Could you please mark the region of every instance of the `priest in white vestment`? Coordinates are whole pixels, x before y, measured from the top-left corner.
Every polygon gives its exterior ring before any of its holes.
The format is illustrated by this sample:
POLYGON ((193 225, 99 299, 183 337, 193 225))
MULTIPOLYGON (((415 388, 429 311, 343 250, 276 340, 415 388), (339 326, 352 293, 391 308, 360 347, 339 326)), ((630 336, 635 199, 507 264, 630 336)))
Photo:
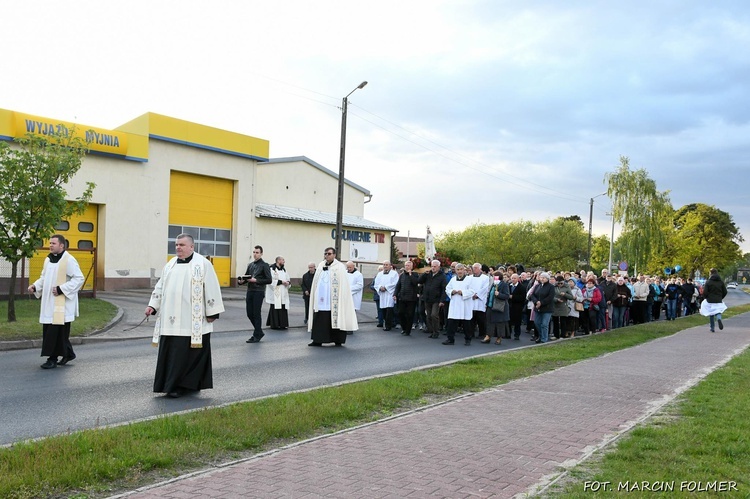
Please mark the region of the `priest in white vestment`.
POLYGON ((290 304, 289 295, 290 277, 284 266, 286 261, 283 257, 278 256, 270 267, 272 279, 271 283, 266 285, 265 294, 265 300, 269 305, 269 311, 266 325, 275 330, 283 330, 288 328, 289 324, 288 316, 289 302, 290 304))
POLYGON ((463 327, 465 342, 467 346, 471 343, 472 332, 470 328, 473 311, 472 299, 474 292, 469 286, 470 280, 466 275, 466 267, 462 264, 456 264, 456 275, 452 277, 445 289, 446 294, 450 299, 447 318, 447 325, 446 330, 448 338, 442 343, 445 345, 453 345, 455 342, 455 335, 459 326, 463 327))
POLYGON ((211 262, 194 251, 193 237, 187 234, 180 234, 175 241, 176 257, 171 259, 163 269, 145 312, 146 316, 157 315, 152 344, 159 347, 153 392, 165 393, 172 399, 191 392, 213 388, 210 339, 214 322, 224 310, 219 282, 211 262))
POLYGON ((472 267, 472 275, 467 278, 469 285, 473 292, 472 301, 472 308, 471 331, 473 336, 474 331, 478 330, 477 337, 482 338, 486 337, 486 327, 487 319, 486 314, 488 295, 491 283, 491 277, 483 272, 482 264, 476 262, 472 267))
POLYGON ((346 264, 354 306, 355 310, 360 310, 363 293, 364 283, 362 274, 356 267, 353 261, 348 261, 346 264))
POLYGON ((50 253, 45 260, 40 278, 28 287, 28 291, 41 299, 40 314, 39 322, 43 325, 43 339, 41 355, 48 357, 47 361, 40 366, 44 369, 54 368, 58 365, 65 365, 76 357, 69 339, 71 324, 79 314, 78 299, 78 293, 85 281, 79 265, 75 258, 66 251, 66 239, 60 235, 53 235, 49 241, 50 253), (58 362, 58 355, 63 358, 58 362))
POLYGON ((348 331, 356 331, 358 327, 357 319, 345 265, 336 259, 335 249, 328 247, 324 252, 324 259, 317 267, 311 289, 308 328, 312 340, 309 346, 320 347, 324 343, 333 343, 338 347, 345 343, 348 331))
POLYGON ((384 320, 384 331, 391 331, 395 321, 394 311, 395 303, 394 294, 399 278, 398 272, 393 269, 390 261, 383 261, 383 270, 378 273, 374 281, 374 288, 379 296, 379 307, 383 310, 384 320))

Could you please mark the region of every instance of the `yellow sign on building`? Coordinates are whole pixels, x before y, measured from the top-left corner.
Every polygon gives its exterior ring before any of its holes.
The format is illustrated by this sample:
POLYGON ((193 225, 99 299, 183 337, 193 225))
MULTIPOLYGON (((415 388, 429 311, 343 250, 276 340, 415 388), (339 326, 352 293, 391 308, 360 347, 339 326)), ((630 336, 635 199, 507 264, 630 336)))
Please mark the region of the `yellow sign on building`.
POLYGON ((28 134, 46 136, 53 136, 66 137, 72 135, 86 142, 91 150, 121 156, 126 156, 128 149, 128 138, 126 133, 79 125, 73 123, 21 113, 14 112, 13 129, 9 136, 16 138, 24 137, 28 134))

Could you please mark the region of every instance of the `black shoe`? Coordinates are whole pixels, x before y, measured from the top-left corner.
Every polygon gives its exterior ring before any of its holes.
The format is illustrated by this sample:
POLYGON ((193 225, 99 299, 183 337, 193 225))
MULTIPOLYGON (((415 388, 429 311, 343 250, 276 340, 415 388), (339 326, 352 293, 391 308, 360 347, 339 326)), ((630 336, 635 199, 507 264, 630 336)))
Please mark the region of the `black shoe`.
POLYGON ((454 345, 454 340, 447 339, 441 343, 444 345, 454 345))
POLYGON ((389 327, 388 328, 384 328, 384 331, 390 331, 393 329, 389 327))
POLYGON ((315 347, 322 347, 322 343, 316 342, 312 342, 308 344, 308 346, 315 347))
POLYGON ((464 345, 466 346, 470 346, 471 342, 471 339, 465 339, 465 341, 464 345))
POLYGON ((520 340, 520 337, 513 337, 513 340, 520 340))
POLYGON ((534 343, 539 344, 543 342, 539 339, 538 339, 534 341, 536 342, 534 343))
POLYGON ((51 369, 56 367, 57 365, 56 359, 54 360, 50 358, 43 364, 41 366, 42 369, 51 369))
POLYGON ((724 328, 723 323, 721 319, 718 319, 718 324, 719 330, 723 330, 724 328))
POLYGON ((401 334, 401 335, 406 336, 410 336, 410 332, 404 331, 401 334))
POLYGON ((166 397, 171 398, 179 398, 183 395, 178 391, 174 391, 166 394, 166 397))
POLYGON ((256 343, 260 342, 261 338, 258 338, 254 336, 253 336, 247 340, 246 343, 256 343))
POLYGON ((65 365, 76 358, 76 356, 75 354, 71 354, 73 355, 68 357, 63 357, 58 363, 58 365, 65 365))
POLYGON ((335 342, 335 346, 337 347, 341 347, 342 345, 342 343, 340 342, 335 342))
POLYGON ((439 335, 438 333, 434 333, 429 336, 430 339, 439 339, 439 335))
POLYGON ((376 327, 381 328, 383 327, 383 323, 380 323, 376 325, 376 327))

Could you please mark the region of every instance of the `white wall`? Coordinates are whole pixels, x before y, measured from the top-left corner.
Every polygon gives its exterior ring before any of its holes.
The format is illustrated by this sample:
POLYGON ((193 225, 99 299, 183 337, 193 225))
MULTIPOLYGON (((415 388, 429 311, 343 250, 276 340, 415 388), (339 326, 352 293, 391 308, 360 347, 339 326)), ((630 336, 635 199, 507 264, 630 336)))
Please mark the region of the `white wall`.
MULTIPOLYGON (((257 192, 257 203, 294 207, 324 212, 333 213, 337 212, 338 190, 338 182, 336 178, 303 161, 295 161, 286 163, 258 163, 258 184, 264 187, 257 192)), ((360 190, 345 184, 344 193, 344 214, 363 217, 364 211, 364 193, 360 190)))

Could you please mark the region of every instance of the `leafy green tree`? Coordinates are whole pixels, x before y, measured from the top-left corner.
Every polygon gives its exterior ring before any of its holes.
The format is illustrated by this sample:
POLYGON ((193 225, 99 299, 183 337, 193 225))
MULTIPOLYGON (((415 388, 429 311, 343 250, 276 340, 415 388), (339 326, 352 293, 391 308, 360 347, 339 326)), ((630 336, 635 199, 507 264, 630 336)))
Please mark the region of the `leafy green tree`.
POLYGON ((394 238, 392 234, 391 241, 390 256, 389 260, 393 265, 397 265, 400 260, 399 255, 399 251, 396 245, 394 238))
POLYGON ((598 274, 600 270, 606 268, 609 262, 609 252, 610 244, 609 237, 601 234, 600 236, 594 237, 592 241, 591 266, 592 270, 598 274))
POLYGON ((452 260, 467 263, 480 262, 492 265, 499 263, 522 263, 527 267, 543 267, 551 269, 573 269, 578 267, 586 252, 587 236, 582 223, 578 217, 560 217, 554 220, 535 223, 525 221, 497 224, 475 224, 461 231, 453 231, 439 236, 437 242, 440 250, 449 256, 452 260))
POLYGON ((613 204, 613 214, 615 221, 622 225, 622 234, 618 241, 620 249, 629 262, 639 270, 665 247, 664 227, 668 225, 673 211, 669 197, 669 191, 658 192, 655 181, 651 179, 645 169, 631 170, 628 157, 621 156, 619 169, 604 176, 608 189, 607 193, 613 204))
POLYGON ((89 146, 75 134, 75 130, 69 130, 65 135, 43 136, 28 135, 24 138, 16 139, 17 147, 0 140, 0 240, 0 255, 12 265, 9 287, 8 322, 15 322, 15 291, 18 263, 21 259, 32 257, 45 239, 53 234, 54 228, 60 221, 75 213, 81 213, 90 199, 95 185, 89 182, 84 193, 73 202, 69 202, 63 185, 70 181, 80 168, 89 146))
POLYGON ((679 264, 687 276, 692 276, 697 269, 704 275, 708 275, 709 269, 713 267, 726 271, 743 256, 739 244, 744 241, 730 214, 710 205, 699 203, 694 203, 683 206, 675 212, 673 220, 674 230, 671 235, 671 241, 669 255, 672 259, 672 265, 679 264))
POLYGON ((577 268, 586 260, 588 236, 580 219, 565 218, 561 217, 550 221, 541 222, 536 225, 537 247, 539 251, 537 260, 532 262, 533 266, 543 267, 550 270, 572 270, 577 268))

